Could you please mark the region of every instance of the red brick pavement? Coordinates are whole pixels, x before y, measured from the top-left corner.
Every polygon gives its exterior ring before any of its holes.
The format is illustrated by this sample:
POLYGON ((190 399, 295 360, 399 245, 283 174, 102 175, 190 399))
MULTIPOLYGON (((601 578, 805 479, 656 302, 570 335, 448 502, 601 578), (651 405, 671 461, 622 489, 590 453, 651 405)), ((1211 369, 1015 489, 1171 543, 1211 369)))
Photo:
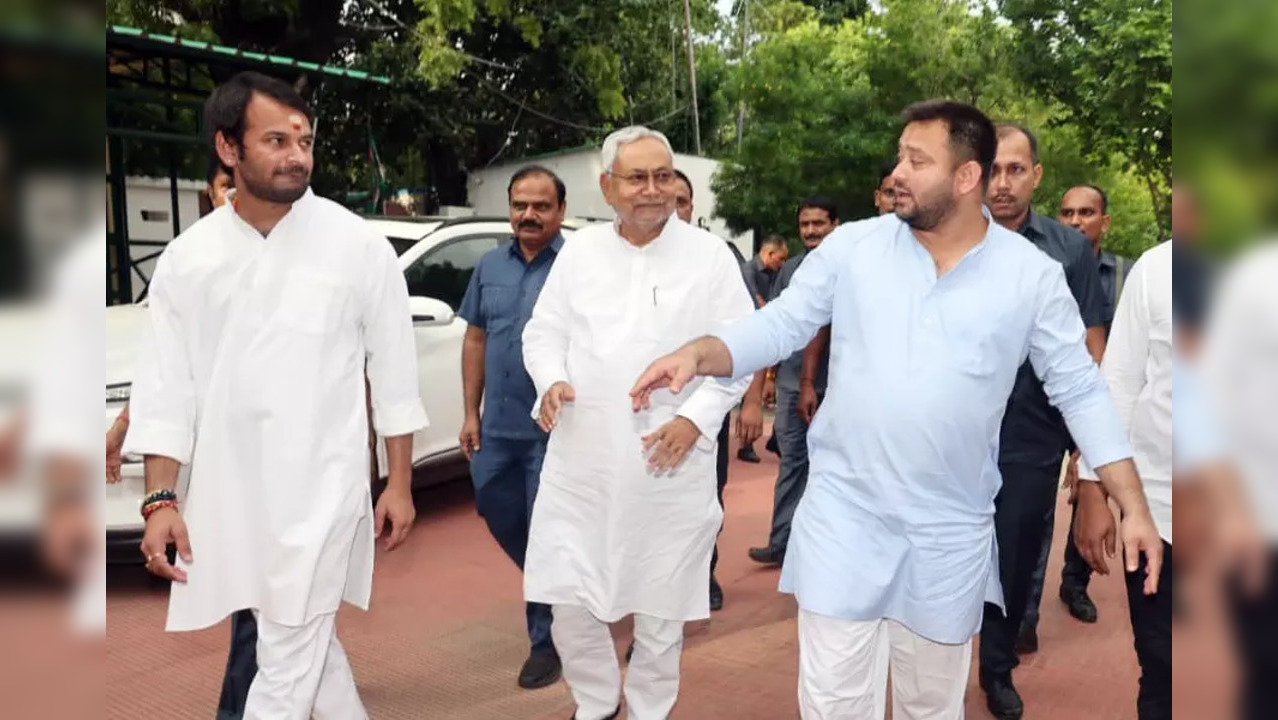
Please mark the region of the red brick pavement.
MULTIPOLYGON (((534 693, 518 689, 513 679, 527 651, 519 576, 474 513, 468 485, 463 482, 420 493, 418 523, 403 549, 379 554, 371 612, 343 608, 338 628, 373 720, 444 718, 451 720, 560 719, 569 717, 573 706, 563 683, 534 693)), ((726 494, 726 526, 720 539, 721 559, 719 577, 725 589, 726 607, 707 622, 688 625, 679 702, 672 719, 774 720, 796 718, 797 651, 794 600, 776 593, 777 571, 753 565, 745 550, 767 538, 776 461, 770 454, 760 466, 733 462, 726 494)), ((228 622, 200 633, 162 633, 167 593, 148 584, 140 567, 111 569, 105 706, 107 718, 211 719, 216 704, 229 634, 228 622), (152 698, 144 711, 137 701, 152 698), (156 694, 157 686, 174 690, 156 694)), ((1123 584, 1119 575, 1097 578, 1092 587, 1101 620, 1093 626, 1072 621, 1056 598, 1063 534, 1058 532, 1043 605, 1040 653, 1027 658, 1015 675, 1031 720, 1062 718, 1133 719, 1138 671, 1130 639, 1123 584)), ((973 668, 967 701, 969 718, 988 718, 973 668)), ((624 622, 613 631, 620 651, 629 638, 629 629, 624 622)), ((1069 516, 1061 508, 1058 528, 1069 516)))

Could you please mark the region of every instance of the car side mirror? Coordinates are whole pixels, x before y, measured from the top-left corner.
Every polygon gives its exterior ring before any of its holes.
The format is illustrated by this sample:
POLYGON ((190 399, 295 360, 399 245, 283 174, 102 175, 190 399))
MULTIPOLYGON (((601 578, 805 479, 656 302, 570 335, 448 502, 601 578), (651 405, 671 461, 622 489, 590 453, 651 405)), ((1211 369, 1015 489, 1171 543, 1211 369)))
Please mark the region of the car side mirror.
POLYGON ((446 325, 452 322, 454 315, 452 308, 446 303, 437 299, 424 297, 409 297, 409 303, 413 325, 446 325))

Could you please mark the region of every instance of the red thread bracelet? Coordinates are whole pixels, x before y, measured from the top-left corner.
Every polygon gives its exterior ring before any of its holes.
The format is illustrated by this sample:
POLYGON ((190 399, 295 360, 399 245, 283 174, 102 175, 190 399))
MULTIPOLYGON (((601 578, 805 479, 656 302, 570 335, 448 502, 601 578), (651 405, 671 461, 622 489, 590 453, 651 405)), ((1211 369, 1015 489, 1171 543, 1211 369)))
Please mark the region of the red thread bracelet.
POLYGON ((147 504, 142 508, 141 513, 145 522, 155 512, 161 509, 168 507, 177 509, 178 505, 177 501, 173 500, 160 500, 147 504))

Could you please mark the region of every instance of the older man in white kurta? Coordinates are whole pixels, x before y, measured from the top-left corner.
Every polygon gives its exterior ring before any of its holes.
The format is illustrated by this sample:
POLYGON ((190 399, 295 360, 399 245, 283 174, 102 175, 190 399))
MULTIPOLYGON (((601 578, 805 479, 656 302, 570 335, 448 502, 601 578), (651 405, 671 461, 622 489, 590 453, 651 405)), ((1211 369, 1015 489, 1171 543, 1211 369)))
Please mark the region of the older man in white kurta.
POLYGON ((525 598, 554 605, 554 636, 577 707, 576 720, 615 718, 622 691, 619 665, 607 624, 633 614, 636 640, 624 691, 631 719, 665 719, 677 698, 683 622, 708 617, 708 565, 722 513, 716 498, 715 441, 722 419, 744 392, 746 384, 707 381, 679 396, 658 396, 650 412, 634 414, 627 395, 632 378, 652 360, 692 338, 748 314, 753 307, 733 257, 723 240, 672 217, 674 176, 668 142, 655 132, 629 127, 605 141, 603 187, 619 221, 583 229, 564 245, 523 335, 524 361, 542 399, 534 412, 552 431, 532 519, 525 571, 525 598))
MULTIPOLYGON (((150 518, 142 546, 150 568, 174 579, 166 629, 180 631, 205 628, 246 607, 258 615, 257 673, 249 692, 246 719, 366 718, 333 624, 342 600, 366 609, 371 591, 375 515, 370 500, 364 371, 370 380, 374 427, 396 445, 394 464, 404 465, 404 440, 427 422, 417 391, 416 357, 405 283, 392 247, 360 218, 304 188, 310 171, 309 121, 278 101, 302 103, 263 79, 249 79, 268 91, 253 90, 240 138, 218 137, 219 156, 236 168, 237 199, 203 218, 166 247, 152 279, 146 331, 137 367, 125 452, 147 455, 148 487, 173 460, 191 466, 190 483, 178 517, 150 518), (154 526, 170 528, 180 556, 173 570, 156 548, 154 526), (301 184, 288 193, 278 187, 289 182, 301 184)), ((377 520, 388 511, 387 495, 406 493, 402 467, 378 505, 377 520)))

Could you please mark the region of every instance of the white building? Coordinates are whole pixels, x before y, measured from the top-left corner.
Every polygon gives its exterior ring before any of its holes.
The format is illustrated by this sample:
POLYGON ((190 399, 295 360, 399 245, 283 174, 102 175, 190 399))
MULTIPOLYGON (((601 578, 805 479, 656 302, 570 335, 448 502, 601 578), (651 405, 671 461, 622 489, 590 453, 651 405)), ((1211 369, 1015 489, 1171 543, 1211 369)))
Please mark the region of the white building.
MULTIPOLYGON (((468 197, 470 205, 480 214, 508 215, 507 188, 511 175, 521 167, 531 164, 541 165, 556 173, 565 183, 567 214, 575 217, 609 219, 614 217, 613 211, 605 202, 599 187, 599 177, 602 171, 601 155, 599 148, 587 147, 513 160, 468 172, 468 197)), ((710 181, 721 164, 714 160, 676 153, 674 157, 675 167, 685 173, 692 183, 694 195, 694 212, 693 223, 731 241, 746 259, 753 255, 753 232, 733 236, 722 219, 715 216, 716 200, 710 181)))
MULTIPOLYGON (((174 238, 173 211, 169 178, 130 176, 126 178, 126 207, 131 258, 138 266, 131 271, 133 298, 138 299, 155 268, 158 253, 163 249, 163 245, 174 238)), ((201 180, 177 179, 177 216, 179 233, 184 231, 200 218, 200 194, 207 184, 201 180)))

